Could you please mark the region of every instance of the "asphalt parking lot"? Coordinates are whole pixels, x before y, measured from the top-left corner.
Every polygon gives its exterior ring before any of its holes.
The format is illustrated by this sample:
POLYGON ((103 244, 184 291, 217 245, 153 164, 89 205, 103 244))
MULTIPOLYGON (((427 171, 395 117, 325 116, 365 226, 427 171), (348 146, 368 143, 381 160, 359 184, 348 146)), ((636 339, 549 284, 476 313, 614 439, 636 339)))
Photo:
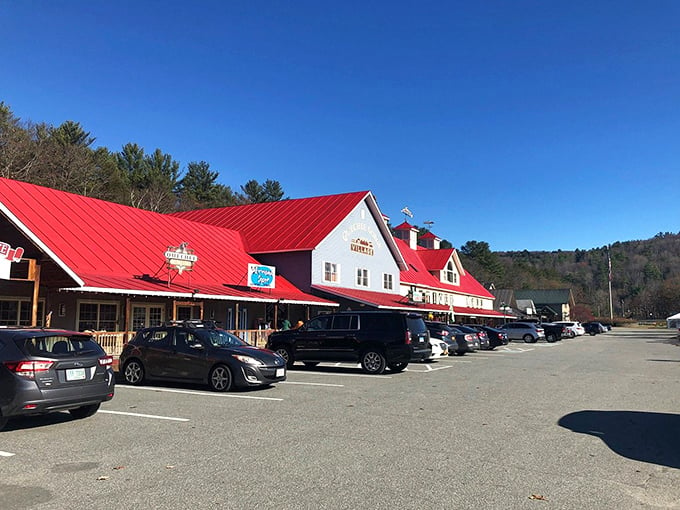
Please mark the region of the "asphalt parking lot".
POLYGON ((12 421, 0 435, 0 499, 3 508, 23 509, 270 508, 338 508, 489 509, 680 508, 680 348, 673 332, 629 329, 615 330, 603 335, 579 337, 552 344, 512 343, 506 347, 409 366, 405 373, 368 376, 354 364, 330 364, 290 370, 286 382, 263 390, 214 393, 202 387, 182 385, 116 386, 116 397, 91 418, 75 421, 66 413, 12 421))

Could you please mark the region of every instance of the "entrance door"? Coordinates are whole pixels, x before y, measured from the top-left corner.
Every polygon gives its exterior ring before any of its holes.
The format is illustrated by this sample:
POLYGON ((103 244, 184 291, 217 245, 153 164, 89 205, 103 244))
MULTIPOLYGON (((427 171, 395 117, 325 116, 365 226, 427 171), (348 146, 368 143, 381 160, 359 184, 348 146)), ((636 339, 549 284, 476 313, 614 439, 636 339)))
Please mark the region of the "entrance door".
POLYGON ((131 330, 136 331, 145 327, 158 327, 162 325, 165 319, 164 315, 165 309, 164 305, 154 304, 134 304, 133 302, 131 310, 131 330))

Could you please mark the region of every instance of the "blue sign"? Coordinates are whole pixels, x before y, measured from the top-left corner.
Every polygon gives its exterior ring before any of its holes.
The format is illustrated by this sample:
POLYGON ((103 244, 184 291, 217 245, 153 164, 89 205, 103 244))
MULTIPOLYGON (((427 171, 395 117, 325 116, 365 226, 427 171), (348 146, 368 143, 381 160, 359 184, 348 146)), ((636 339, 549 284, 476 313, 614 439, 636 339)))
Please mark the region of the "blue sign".
POLYGON ((248 264, 248 284, 250 287, 267 288, 275 288, 275 267, 253 264, 248 264))

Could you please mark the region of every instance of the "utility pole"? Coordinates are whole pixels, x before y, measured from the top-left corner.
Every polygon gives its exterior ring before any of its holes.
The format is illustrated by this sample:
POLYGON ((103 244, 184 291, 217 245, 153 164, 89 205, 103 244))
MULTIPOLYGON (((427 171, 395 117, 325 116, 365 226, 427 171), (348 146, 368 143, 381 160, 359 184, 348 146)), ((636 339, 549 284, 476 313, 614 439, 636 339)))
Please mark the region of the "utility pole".
POLYGON ((612 289, 612 269, 610 251, 610 245, 607 246, 608 270, 608 280, 609 300, 610 316, 610 320, 613 320, 613 312, 612 289))

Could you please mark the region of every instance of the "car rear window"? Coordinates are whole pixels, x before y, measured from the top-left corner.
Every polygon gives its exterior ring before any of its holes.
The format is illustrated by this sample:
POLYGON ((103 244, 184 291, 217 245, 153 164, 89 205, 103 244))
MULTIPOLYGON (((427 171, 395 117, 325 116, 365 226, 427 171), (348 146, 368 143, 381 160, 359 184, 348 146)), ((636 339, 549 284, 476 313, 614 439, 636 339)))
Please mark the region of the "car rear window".
POLYGON ((72 357, 90 354, 103 355, 104 352, 102 348, 88 336, 68 336, 55 335, 49 336, 29 337, 15 340, 16 344, 22 351, 31 356, 42 357, 72 357))
POLYGON ((427 331, 427 328, 422 318, 416 317, 407 316, 407 329, 413 333, 422 333, 427 331))
POLYGON ((360 328, 365 331, 378 331, 391 334, 398 333, 401 329, 403 332, 403 323, 400 315, 391 315, 387 314, 383 315, 375 314, 368 314, 360 316, 360 328))

